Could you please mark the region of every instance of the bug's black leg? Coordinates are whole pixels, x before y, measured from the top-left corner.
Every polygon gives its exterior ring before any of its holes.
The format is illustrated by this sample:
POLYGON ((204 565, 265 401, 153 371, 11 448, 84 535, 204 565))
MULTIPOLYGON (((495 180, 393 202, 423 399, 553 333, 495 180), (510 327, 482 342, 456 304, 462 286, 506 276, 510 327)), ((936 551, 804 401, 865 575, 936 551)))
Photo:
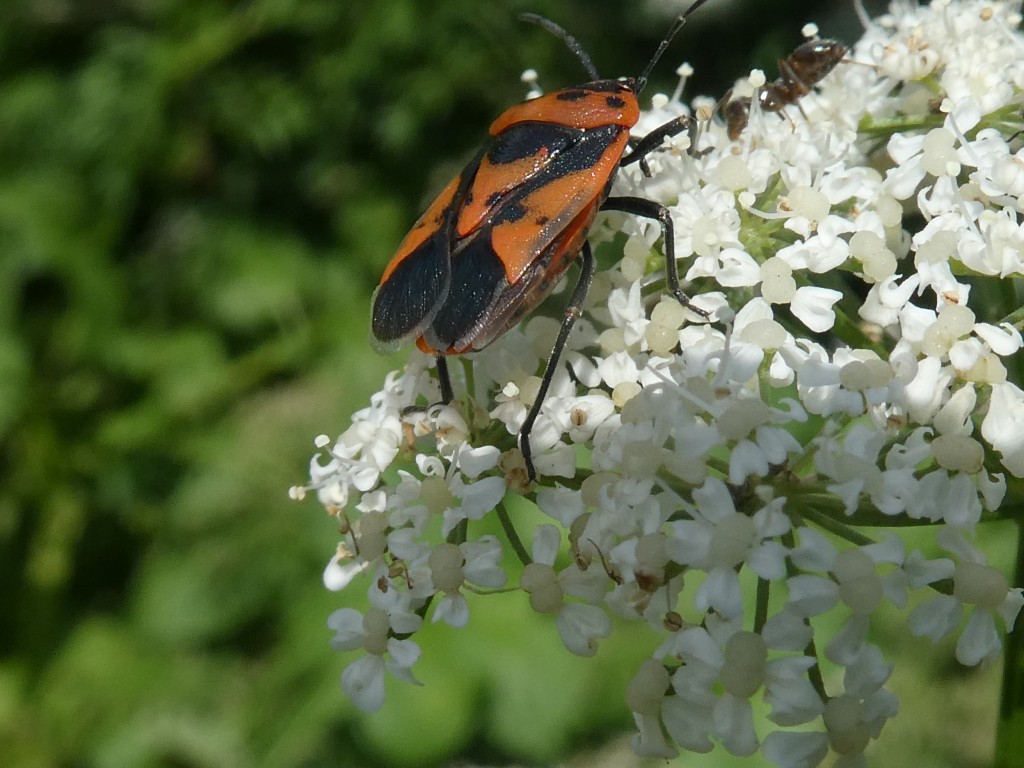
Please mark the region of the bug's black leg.
POLYGON ((712 112, 713 115, 724 111, 725 106, 732 100, 734 90, 730 87, 716 104, 712 112))
POLYGON ((454 398, 453 393, 450 376, 447 364, 447 360, 445 356, 439 355, 436 358, 436 365, 438 376, 439 385, 441 390, 441 400, 444 405, 451 403, 454 398))
POLYGON ((403 416, 415 413, 422 413, 429 408, 438 405, 448 405, 454 399, 450 376, 447 364, 447 358, 441 354, 435 357, 438 381, 441 392, 441 400, 437 403, 430 404, 425 408, 418 405, 414 405, 406 406, 402 411, 403 416))
MULTIPOLYGON (((652 172, 648 163, 646 157, 641 157, 639 160, 640 167, 645 177, 650 178, 653 176, 652 172)), ((628 141, 628 145, 631 151, 638 145, 640 140, 634 137, 630 137, 628 141)))
POLYGON ((663 231, 668 287, 672 294, 684 307, 706 319, 709 317, 709 313, 693 304, 681 288, 675 254, 674 235, 674 228, 668 208, 654 201, 642 198, 624 197, 608 197, 602 206, 602 210, 615 210, 659 221, 663 231))
POLYGON ((529 481, 534 482, 537 477, 533 462, 529 436, 543 404, 552 380, 558 369, 559 359, 568 339, 570 333, 577 319, 581 316, 583 304, 591 284, 595 268, 594 260, 589 243, 584 242, 580 257, 581 271, 565 312, 559 333, 551 351, 536 398, 527 415, 520 430, 519 438, 520 446, 525 462, 529 481))
POLYGON ((687 116, 680 116, 660 126, 635 142, 629 155, 623 158, 620 165, 624 166, 639 161, 643 169, 646 155, 660 148, 663 144, 665 138, 671 137, 690 130, 696 122, 687 116))

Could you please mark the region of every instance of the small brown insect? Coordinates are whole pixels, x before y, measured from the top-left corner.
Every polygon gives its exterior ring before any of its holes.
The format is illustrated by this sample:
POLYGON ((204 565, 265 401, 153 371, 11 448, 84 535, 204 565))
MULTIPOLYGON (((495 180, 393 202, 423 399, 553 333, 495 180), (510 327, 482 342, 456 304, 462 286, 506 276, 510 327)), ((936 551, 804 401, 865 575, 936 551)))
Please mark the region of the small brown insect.
MULTIPOLYGON (((765 112, 780 112, 787 106, 798 105, 798 101, 815 87, 841 61, 848 51, 847 45, 832 39, 813 39, 802 44, 787 58, 778 60, 780 76, 758 90, 759 107, 765 112)), ((732 140, 737 140, 748 123, 751 97, 733 97, 731 88, 718 103, 726 120, 728 137, 732 140)))

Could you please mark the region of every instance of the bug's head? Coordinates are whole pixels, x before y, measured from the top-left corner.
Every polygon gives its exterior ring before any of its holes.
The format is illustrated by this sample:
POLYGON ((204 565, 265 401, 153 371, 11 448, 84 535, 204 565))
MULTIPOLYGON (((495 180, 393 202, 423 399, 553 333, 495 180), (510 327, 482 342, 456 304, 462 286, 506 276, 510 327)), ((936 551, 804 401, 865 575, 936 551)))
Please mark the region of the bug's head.
POLYGON ((624 92, 635 93, 636 89, 636 78, 630 77, 622 77, 615 79, 603 79, 591 81, 580 86, 589 91, 595 91, 613 93, 620 93, 624 92))

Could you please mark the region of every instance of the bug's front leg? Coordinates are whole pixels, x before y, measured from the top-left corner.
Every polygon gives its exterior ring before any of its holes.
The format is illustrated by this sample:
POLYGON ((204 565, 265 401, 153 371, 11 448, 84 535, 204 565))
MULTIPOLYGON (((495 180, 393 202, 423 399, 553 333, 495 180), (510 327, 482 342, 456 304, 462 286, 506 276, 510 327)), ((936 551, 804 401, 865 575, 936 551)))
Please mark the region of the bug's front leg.
POLYGON ((697 122, 688 116, 679 116, 653 130, 645 136, 632 143, 630 153, 622 159, 620 165, 625 166, 639 161, 645 176, 650 176, 650 170, 646 163, 646 156, 652 152, 661 148, 665 139, 679 134, 685 131, 689 132, 691 141, 690 154, 695 150, 698 126, 697 122))
POLYGON ((605 200, 601 210, 615 210, 659 221, 663 232, 667 279, 669 290, 682 306, 706 319, 710 316, 708 312, 693 304, 681 288, 675 253, 674 228, 670 212, 668 208, 652 200, 641 198, 624 196, 622 197, 611 197, 605 200))
POLYGON ((579 259, 581 271, 565 312, 559 333, 548 359, 537 395, 520 430, 519 436, 520 448, 524 458, 529 482, 536 482, 537 474, 533 462, 530 441, 530 433, 546 398, 547 392, 558 367, 559 360, 575 322, 581 315, 584 302, 593 278, 595 263, 589 243, 584 242, 579 259))

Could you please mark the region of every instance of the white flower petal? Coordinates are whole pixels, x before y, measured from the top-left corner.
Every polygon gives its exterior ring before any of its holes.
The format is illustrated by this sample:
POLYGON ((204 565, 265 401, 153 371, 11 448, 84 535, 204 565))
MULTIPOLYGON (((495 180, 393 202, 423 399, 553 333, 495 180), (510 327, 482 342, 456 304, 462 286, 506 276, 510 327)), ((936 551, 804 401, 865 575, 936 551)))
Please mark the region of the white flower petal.
POLYGON ((757 735, 754 728, 752 707, 749 700, 725 694, 716 702, 713 712, 714 731, 728 752, 738 756, 750 756, 758 749, 757 735))
POLYGON ((764 626, 761 633, 770 649, 801 652, 805 649, 813 636, 813 631, 809 624, 800 616, 794 612, 785 609, 770 616, 764 626))
POLYGON ((724 248, 719 255, 721 265, 714 275, 716 281, 719 285, 727 287, 746 287, 756 285, 760 279, 760 268, 756 260, 747 252, 738 248, 724 248))
POLYGON ((803 286, 798 288, 790 304, 793 314, 809 329, 819 333, 829 330, 835 324, 835 313, 832 306, 843 296, 840 292, 835 290, 811 286, 803 286))
POLYGON ((549 524, 542 524, 535 529, 532 551, 533 561, 539 563, 552 566, 561 548, 561 534, 558 528, 549 524))
POLYGON ((742 594, 738 576, 732 568, 716 567, 709 572, 707 577, 698 590, 695 600, 696 607, 702 611, 712 609, 728 618, 736 617, 742 614, 743 609, 742 594))
POLYGON ((734 446, 729 459, 729 479, 731 484, 740 485, 750 478, 762 477, 768 474, 770 467, 768 458, 760 446, 749 440, 741 440, 734 446))
POLYGON ((667 731, 674 741, 684 749, 696 753, 705 754, 711 751, 714 745, 710 738, 712 726, 712 714, 716 698, 713 693, 702 688, 677 688, 677 695, 667 697, 662 708, 662 716, 667 731))
POLYGON ((376 712, 383 706, 385 698, 384 677, 385 666, 384 661, 380 656, 368 654, 345 667, 341 677, 342 688, 345 693, 361 711, 368 713, 376 712))
POLYGON ((386 662, 387 670, 395 677, 405 682, 416 685, 422 684, 412 675, 411 667, 420 657, 421 651, 417 643, 409 639, 401 640, 390 638, 387 644, 389 658, 386 662))
POLYGON ((893 669, 893 665, 887 662, 878 647, 873 645, 865 645, 858 657, 848 665, 843 679, 845 693, 856 698, 865 699, 880 689, 889 678, 893 669))
POLYGON ((597 606, 579 603, 567 603, 558 613, 556 623, 563 643, 570 652, 582 656, 593 656, 597 650, 597 640, 610 635, 612 627, 610 618, 604 610, 597 606))
POLYGON ((633 712, 634 720, 638 731, 631 741, 632 751, 639 757, 648 757, 666 760, 672 759, 678 754, 678 750, 668 744, 663 731, 660 720, 657 715, 643 715, 633 712))
POLYGON ((831 570, 838 554, 834 545, 822 534, 813 528, 802 527, 797 530, 798 546, 789 554, 793 564, 804 570, 821 572, 831 570))
POLYGON ((844 666, 854 663, 859 657, 863 649, 869 626, 869 615, 853 614, 844 624, 840 631, 836 633, 825 649, 825 656, 833 663, 844 666))
POLYGON ((769 760, 780 768, 816 768, 829 753, 829 739, 826 733, 816 731, 802 732, 774 731, 766 737, 762 746, 762 751, 769 760))
POLYGON ((469 479, 476 479, 484 472, 494 468, 500 459, 501 453, 495 446, 472 447, 467 443, 462 446, 458 452, 457 466, 469 479))
POLYGON ((965 666, 973 666, 998 654, 1002 646, 1002 642, 991 613, 980 609, 975 609, 969 619, 967 625, 958 640, 956 646, 956 659, 965 666))
POLYGON ((352 580, 367 568, 369 564, 366 560, 350 560, 342 562, 340 556, 336 555, 325 568, 323 575, 324 586, 331 591, 341 591, 350 584, 352 580))
POLYGON ((788 726, 800 725, 811 721, 820 716, 824 708, 822 700, 807 676, 807 671, 817 663, 813 657, 799 656, 779 659, 769 663, 769 679, 764 700, 772 709, 769 719, 779 725, 788 726))
POLYGON ((1024 392, 1011 382, 992 383, 991 397, 988 412, 982 424, 982 436, 997 450, 1002 454, 1002 464, 1016 477, 1024 477, 1024 392))
POLYGON ((363 646, 363 614, 353 608, 343 608, 335 611, 330 614, 327 621, 328 627, 336 633, 331 642, 332 647, 338 650, 345 651, 355 650, 363 646))
POLYGON ((766 541, 753 550, 746 560, 747 565, 757 574, 763 578, 772 581, 781 579, 786 575, 785 559, 787 552, 786 548, 778 541, 766 541))
POLYGON ((786 583, 790 593, 787 607, 803 617, 811 617, 825 612, 833 607, 839 600, 838 586, 834 582, 821 577, 810 575, 800 575, 788 579, 786 583))
POLYGON ((996 355, 1007 356, 1014 354, 1024 346, 1020 332, 1016 328, 1006 323, 996 326, 986 323, 975 323, 974 331, 989 347, 996 355))
POLYGON ((998 612, 1008 632, 1012 631, 1018 616, 1024 604, 1024 589, 1020 588, 1014 588, 1009 590, 1003 603, 998 610, 998 612))
POLYGON ((940 595, 919 605, 913 610, 908 618, 908 625, 912 635, 920 637, 925 635, 935 643, 950 634, 959 622, 962 615, 961 605, 953 596, 940 595))
POLYGON ((468 622, 469 616, 468 603, 463 595, 459 593, 444 594, 437 602, 432 619, 433 622, 443 621, 450 626, 458 628, 465 627, 468 622))
POLYGON ((537 505, 544 513, 558 521, 563 527, 568 528, 585 510, 581 494, 577 491, 560 486, 552 488, 542 488, 537 491, 537 505))

